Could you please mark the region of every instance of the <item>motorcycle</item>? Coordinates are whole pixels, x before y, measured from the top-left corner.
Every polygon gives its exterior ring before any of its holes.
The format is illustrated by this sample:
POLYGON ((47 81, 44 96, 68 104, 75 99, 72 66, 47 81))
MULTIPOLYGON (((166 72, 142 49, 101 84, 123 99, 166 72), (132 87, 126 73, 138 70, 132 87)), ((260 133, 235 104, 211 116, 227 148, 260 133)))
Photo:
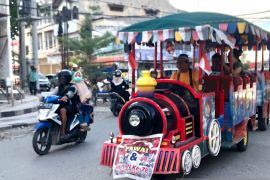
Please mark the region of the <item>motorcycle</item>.
MULTIPOLYGON (((87 130, 83 131, 79 130, 81 129, 79 118, 79 113, 68 117, 65 139, 60 139, 61 120, 59 115, 56 112, 61 103, 65 102, 59 101, 60 97, 58 96, 47 96, 42 98, 41 102, 38 108, 38 118, 39 122, 35 125, 35 130, 32 141, 33 148, 36 153, 40 155, 44 155, 48 153, 52 145, 59 145, 72 142, 80 143, 84 142, 87 136, 87 130)), ((90 122, 86 124, 89 127, 90 122)))
POLYGON ((119 113, 124 105, 125 103, 126 102, 124 98, 119 95, 119 94, 115 92, 110 92, 112 93, 109 93, 111 101, 110 109, 113 114, 113 115, 117 117, 119 114, 119 113))

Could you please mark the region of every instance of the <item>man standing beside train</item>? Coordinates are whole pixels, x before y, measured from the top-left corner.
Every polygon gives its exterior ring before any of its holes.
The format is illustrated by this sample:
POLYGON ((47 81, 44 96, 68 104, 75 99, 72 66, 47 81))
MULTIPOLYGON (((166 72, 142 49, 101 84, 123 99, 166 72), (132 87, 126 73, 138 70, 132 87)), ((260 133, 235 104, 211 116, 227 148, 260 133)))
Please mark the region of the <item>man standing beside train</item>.
POLYGON ((196 90, 194 91, 198 91, 198 87, 199 83, 198 82, 199 72, 196 70, 192 70, 189 65, 189 59, 187 54, 180 54, 177 59, 177 65, 178 71, 174 72, 171 77, 171 79, 178 80, 190 86, 196 90))

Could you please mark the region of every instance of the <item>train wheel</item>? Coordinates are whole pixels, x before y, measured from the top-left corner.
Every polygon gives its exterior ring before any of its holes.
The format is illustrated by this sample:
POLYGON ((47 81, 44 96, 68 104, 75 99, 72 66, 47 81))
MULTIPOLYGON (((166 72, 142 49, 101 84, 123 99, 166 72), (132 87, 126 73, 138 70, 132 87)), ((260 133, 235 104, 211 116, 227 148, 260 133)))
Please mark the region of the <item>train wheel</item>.
POLYGON ((191 154, 189 150, 185 150, 187 151, 184 151, 182 158, 182 166, 183 172, 186 176, 187 175, 191 172, 192 166, 192 161, 191 154))
POLYGON ((221 146, 221 131, 219 123, 218 124, 217 120, 213 120, 210 125, 208 133, 208 149, 210 154, 214 156, 217 156, 219 153, 221 146))
POLYGON ((265 131, 267 128, 268 120, 269 119, 260 117, 259 119, 258 117, 258 129, 262 131, 265 131))
POLYGON ((192 158, 193 166, 194 168, 198 168, 201 162, 201 151, 199 146, 197 145, 195 145, 192 150, 191 156, 192 158))
POLYGON ((246 127, 246 131, 245 136, 238 144, 237 142, 237 150, 241 152, 247 151, 246 150, 248 146, 248 130, 246 127))
POLYGON ((263 118, 263 109, 260 105, 258 108, 257 106, 257 112, 258 116, 257 121, 258 119, 258 128, 259 130, 264 131, 267 129, 267 120, 268 122, 267 118, 263 118))

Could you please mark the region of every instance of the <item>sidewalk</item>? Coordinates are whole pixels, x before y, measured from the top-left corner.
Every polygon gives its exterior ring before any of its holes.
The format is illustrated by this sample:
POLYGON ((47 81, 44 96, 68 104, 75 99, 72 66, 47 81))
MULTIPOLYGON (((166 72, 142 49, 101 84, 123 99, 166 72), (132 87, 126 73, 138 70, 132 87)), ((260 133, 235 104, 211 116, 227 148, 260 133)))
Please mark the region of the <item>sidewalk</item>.
MULTIPOLYGON (((37 108, 39 104, 39 98, 36 96, 25 95, 25 99, 22 100, 22 103, 20 100, 14 102, 14 106, 11 105, 6 102, 1 102, 0 100, 0 131, 6 129, 14 128, 16 127, 27 126, 32 125, 38 122, 37 117, 37 108)), ((109 103, 102 104, 101 102, 97 104, 99 105, 94 107, 94 112, 110 112, 109 105, 109 103)))
POLYGON ((36 96, 31 96, 26 94, 24 99, 20 100, 15 100, 14 102, 14 106, 11 105, 11 103, 9 104, 5 101, 0 101, 0 118, 11 117, 20 115, 29 113, 36 112, 39 102, 39 98, 36 96))

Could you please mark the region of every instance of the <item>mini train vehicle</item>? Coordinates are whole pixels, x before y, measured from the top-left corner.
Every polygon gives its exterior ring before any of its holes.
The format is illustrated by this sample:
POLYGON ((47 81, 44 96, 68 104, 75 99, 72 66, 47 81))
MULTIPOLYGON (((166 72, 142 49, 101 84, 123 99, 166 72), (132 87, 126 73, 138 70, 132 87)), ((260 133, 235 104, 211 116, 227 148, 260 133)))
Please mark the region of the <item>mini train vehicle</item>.
MULTIPOLYGON (((119 133, 117 137, 112 134, 109 141, 104 142, 100 162, 103 166, 115 167, 116 156, 119 147, 129 147, 122 140, 126 137, 135 137, 134 143, 142 138, 158 134, 162 135, 152 171, 153 174, 165 174, 180 173, 189 174, 193 168, 198 168, 202 158, 209 154, 216 157, 219 153, 222 146, 229 148, 236 145, 238 151, 244 152, 247 148, 249 135, 248 126, 255 127, 257 117, 259 130, 265 130, 269 121, 269 81, 270 77, 268 72, 257 70, 257 56, 254 71, 236 76, 226 75, 223 69, 218 75, 209 74, 203 75, 203 66, 201 66, 201 59, 206 58, 206 47, 211 48, 225 57, 225 48, 232 50, 235 46, 242 48, 245 45, 251 48, 258 44, 262 47, 269 44, 269 33, 242 19, 217 13, 182 13, 139 23, 128 27, 119 32, 123 41, 131 44, 131 48, 129 62, 135 58, 135 43, 153 42, 155 50, 154 69, 157 69, 157 48, 161 49, 159 62, 161 78, 155 79, 150 77, 150 72, 144 70, 142 75, 137 81, 137 92, 133 88, 132 98, 125 104, 120 112, 118 120, 119 128, 119 133), (200 57, 192 59, 194 65, 197 58, 200 64, 198 81, 200 89, 196 90, 189 85, 177 80, 162 78, 162 56, 164 45, 170 37, 175 43, 190 44, 194 47, 194 56, 196 47, 200 57), (248 44, 240 44, 242 35, 249 37, 248 44), (245 24, 244 30, 240 27, 240 23, 245 24), (231 29, 232 18, 235 29, 231 29), (201 36, 206 32, 208 37, 201 36), (223 27, 227 23, 227 30, 223 27), (251 29, 255 29, 254 33, 251 29)), ((229 57, 229 68, 233 69, 232 57, 229 57)), ((127 158, 125 152, 122 158, 123 163, 127 158)), ((221 58, 221 67, 224 63, 224 58, 221 58)), ((133 152, 137 148, 132 148, 133 157, 135 157, 133 152)), ((133 66, 133 76, 135 73, 135 66, 133 66)), ((135 84, 134 77, 131 83, 135 84)), ((131 162, 125 162, 128 166, 131 162)), ((144 152, 149 151, 144 148, 144 152)), ((149 153, 145 153, 148 158, 149 153)))

